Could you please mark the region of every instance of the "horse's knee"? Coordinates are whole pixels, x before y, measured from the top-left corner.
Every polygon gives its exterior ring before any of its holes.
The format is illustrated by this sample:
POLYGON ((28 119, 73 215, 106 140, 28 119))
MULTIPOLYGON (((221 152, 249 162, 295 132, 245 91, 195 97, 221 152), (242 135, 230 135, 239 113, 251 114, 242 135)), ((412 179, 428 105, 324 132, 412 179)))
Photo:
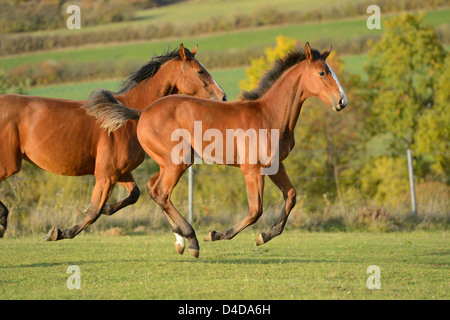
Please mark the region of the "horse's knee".
POLYGON ((83 221, 86 226, 88 226, 95 222, 100 216, 102 214, 102 210, 107 206, 105 206, 102 208, 100 208, 96 206, 90 205, 87 210, 87 213, 83 221))
POLYGON ((158 188, 154 188, 154 187, 149 189, 149 193, 151 198, 159 205, 163 208, 163 209, 167 207, 170 201, 169 194, 168 194, 161 192, 158 188))
POLYGON ((158 186, 154 184, 153 178, 147 182, 147 186, 149 194, 152 199, 158 203, 157 199, 159 198, 159 191, 157 187, 158 186))
POLYGON ((157 202, 158 194, 157 190, 154 188, 150 186, 149 187, 148 189, 150 197, 155 201, 157 202))

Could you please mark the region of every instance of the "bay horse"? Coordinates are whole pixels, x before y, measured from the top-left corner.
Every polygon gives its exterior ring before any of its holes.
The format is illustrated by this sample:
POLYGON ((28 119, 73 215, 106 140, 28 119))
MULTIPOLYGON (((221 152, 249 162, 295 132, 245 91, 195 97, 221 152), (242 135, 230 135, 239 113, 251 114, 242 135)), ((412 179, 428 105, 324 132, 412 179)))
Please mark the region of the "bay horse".
MULTIPOLYGON (((120 120, 123 124, 129 119, 140 118, 137 127, 138 139, 146 153, 159 164, 160 170, 147 183, 151 198, 160 206, 166 215, 176 237, 175 248, 181 255, 185 247, 184 237, 189 241, 189 254, 199 257, 199 245, 194 229, 175 208, 171 201, 171 193, 183 173, 191 164, 195 154, 206 162, 229 165, 239 167, 245 179, 249 209, 247 217, 239 223, 221 232, 209 231, 204 240, 213 241, 232 238, 247 226, 254 224, 263 213, 263 191, 265 174, 269 177, 282 192, 285 202, 278 219, 267 233, 259 233, 256 239, 256 245, 264 244, 282 232, 290 212, 296 203, 296 191, 290 181, 282 162, 288 155, 294 146, 294 130, 304 101, 310 97, 317 97, 332 105, 337 112, 347 106, 347 98, 336 76, 330 66, 325 61, 332 47, 322 53, 312 48, 306 42, 303 52, 293 51, 277 61, 272 69, 266 73, 255 90, 243 93, 242 101, 221 102, 186 96, 172 96, 159 99, 146 109, 128 114, 120 120), (255 148, 271 156, 264 160, 260 158, 251 162, 250 152, 255 148), (240 139, 234 134, 228 142, 229 133, 240 131, 245 133, 244 139, 240 139), (166 120, 163 128, 158 128, 157 123, 162 117, 166 120), (277 162, 276 170, 269 173, 263 172, 277 162), (265 145, 261 144, 263 132, 269 135, 265 145), (252 139, 252 132, 259 135, 259 139, 252 139), (227 142, 217 140, 227 136, 227 142)), ((105 114, 101 120, 106 127, 110 121, 105 114)))
MULTIPOLYGON (((175 94, 193 95, 209 99, 226 100, 226 95, 209 73, 195 58, 197 46, 191 52, 181 44, 177 49, 155 57, 132 74, 123 83, 118 93, 100 89, 95 90, 86 101, 78 101, 9 94, 0 95, 0 182, 20 171, 24 159, 49 172, 69 176, 95 175, 95 184, 90 204, 83 220, 71 228, 62 230, 53 226, 45 240, 52 241, 72 238, 99 218, 100 214, 111 215, 123 208, 136 202, 140 193, 131 172, 143 162, 145 154, 137 139, 137 121, 130 121, 119 129, 109 133, 102 129, 97 122, 96 116, 108 108, 125 105, 137 110, 143 109, 160 97, 175 94), (114 204, 105 204, 117 182, 128 191, 128 197, 114 204)), ((0 238, 4 233, 7 226, 8 208, 0 201, 0 238)), ((165 126, 165 118, 155 119, 154 125, 161 128, 165 126)))

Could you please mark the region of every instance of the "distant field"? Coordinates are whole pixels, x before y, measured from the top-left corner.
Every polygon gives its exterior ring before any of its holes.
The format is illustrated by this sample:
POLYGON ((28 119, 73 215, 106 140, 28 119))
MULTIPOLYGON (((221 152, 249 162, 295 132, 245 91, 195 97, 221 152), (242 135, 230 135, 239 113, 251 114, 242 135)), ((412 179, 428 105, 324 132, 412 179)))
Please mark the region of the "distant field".
MULTIPOLYGON (((82 28, 87 31, 94 31, 125 27, 139 26, 144 24, 153 23, 157 24, 162 23, 169 23, 177 25, 189 24, 211 20, 217 17, 226 18, 233 17, 236 15, 251 15, 256 12, 267 9, 274 9, 280 12, 295 11, 309 12, 329 5, 329 0, 280 0, 276 1, 268 0, 190 0, 167 6, 138 11, 136 14, 136 19, 132 21, 118 22, 94 26, 87 26, 82 28)), ((67 34, 73 32, 65 28, 51 31, 60 34, 67 34)), ((363 2, 363 0, 344 0, 343 3, 358 3, 363 2)), ((32 34, 43 34, 49 31, 37 31, 32 34)))
MULTIPOLYGON (((260 300, 337 299, 435 299, 448 300, 450 296, 448 277, 450 270, 449 232, 422 232, 368 233, 362 232, 334 233, 309 233, 291 229, 261 247, 257 247, 253 244, 258 231, 257 226, 245 230, 232 240, 212 243, 201 242, 200 259, 195 259, 187 253, 180 257, 173 248, 174 237, 169 230, 155 232, 148 235, 120 236, 102 236, 83 233, 74 239, 55 242, 44 242, 43 236, 13 239, 6 237, 0 240, 0 299, 177 299, 181 300, 196 299, 256 299, 260 300), (367 274, 367 268, 373 264, 380 268, 380 289, 368 289, 367 280, 371 274, 367 274), (67 281, 72 274, 66 272, 70 265, 78 266, 80 270, 80 289, 68 290, 67 281)), ((208 230, 199 230, 197 234, 200 240, 208 230)))
MULTIPOLYGON (((149 59, 156 53, 161 53, 169 47, 175 49, 182 41, 189 49, 199 43, 199 60, 203 51, 214 51, 249 48, 249 47, 273 45, 277 36, 282 35, 295 38, 305 42, 309 41, 314 48, 314 40, 330 38, 330 44, 341 39, 352 39, 353 37, 370 34, 381 34, 382 30, 367 30, 365 18, 354 19, 283 26, 278 26, 235 32, 201 36, 197 36, 189 38, 176 38, 165 40, 159 40, 143 42, 119 43, 107 45, 82 47, 24 55, 21 55, 0 59, 0 69, 9 69, 23 64, 41 62, 47 60, 79 62, 98 61, 108 59, 141 59, 145 61, 149 59)), ((447 23, 450 15, 450 8, 445 10, 429 11, 425 13, 424 22, 429 25, 436 26, 447 23)))
MULTIPOLYGON (((268 0, 193 0, 195 1, 183 2, 169 6, 160 7, 155 9, 145 10, 138 13, 137 17, 147 21, 157 20, 159 22, 188 23, 206 21, 215 17, 220 16, 224 13, 229 16, 241 14, 251 14, 256 11, 267 8, 272 8, 282 12, 289 11, 300 11, 307 12, 321 8, 329 4, 329 0, 280 0, 276 1, 268 0)), ((347 0, 346 3, 357 3, 362 2, 361 0, 347 0)))

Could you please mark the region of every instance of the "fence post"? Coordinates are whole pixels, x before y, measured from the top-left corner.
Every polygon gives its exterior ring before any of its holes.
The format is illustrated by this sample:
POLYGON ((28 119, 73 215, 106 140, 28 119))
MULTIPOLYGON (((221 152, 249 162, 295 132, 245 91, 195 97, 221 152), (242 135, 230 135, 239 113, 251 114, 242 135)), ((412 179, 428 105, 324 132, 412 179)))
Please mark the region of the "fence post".
POLYGON ((194 169, 192 164, 188 169, 188 220, 190 224, 192 224, 194 215, 193 195, 194 181, 194 169))
POLYGON ((415 220, 417 217, 417 206, 416 201, 415 186, 415 182, 413 166, 413 159, 412 150, 408 148, 407 153, 408 163, 409 179, 411 196, 412 210, 413 216, 415 220))

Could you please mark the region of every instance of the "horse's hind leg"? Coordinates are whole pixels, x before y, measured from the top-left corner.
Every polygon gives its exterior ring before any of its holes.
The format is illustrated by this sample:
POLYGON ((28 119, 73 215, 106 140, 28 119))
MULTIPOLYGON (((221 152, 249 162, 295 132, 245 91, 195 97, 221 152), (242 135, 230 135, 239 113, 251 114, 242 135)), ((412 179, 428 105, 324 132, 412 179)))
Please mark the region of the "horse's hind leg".
POLYGON ((217 232, 213 230, 209 231, 204 240, 205 241, 213 241, 227 239, 232 239, 235 235, 248 226, 254 224, 262 214, 263 210, 263 200, 264 178, 260 172, 260 168, 255 166, 251 166, 247 168, 241 167, 246 183, 249 209, 248 216, 243 221, 221 232, 217 232))
POLYGON ((111 215, 125 207, 136 203, 140 195, 139 189, 131 173, 128 173, 119 178, 118 183, 124 188, 128 191, 128 196, 124 199, 116 203, 112 204, 107 204, 102 208, 101 214, 107 215, 111 215))
POLYGON ((70 228, 62 230, 58 228, 54 227, 49 231, 45 240, 48 241, 54 241, 64 239, 70 239, 75 237, 79 233, 85 229, 90 225, 96 221, 101 214, 101 212, 106 202, 110 196, 115 185, 116 180, 110 177, 105 177, 107 178, 97 179, 94 189, 90 205, 89 206, 87 214, 81 222, 70 228))
POLYGON ((274 175, 269 175, 270 178, 281 191, 285 200, 284 206, 279 217, 275 223, 267 233, 260 233, 257 237, 256 242, 257 246, 263 244, 282 233, 290 212, 295 205, 296 201, 296 192, 287 175, 285 168, 283 164, 281 164, 278 172, 274 175))
POLYGON ((161 208, 167 216, 173 231, 177 238, 175 245, 176 251, 182 254, 184 250, 184 238, 188 239, 189 243, 189 247, 188 250, 191 255, 198 258, 199 254, 199 247, 197 238, 194 230, 192 227, 176 209, 173 205, 170 198, 174 187, 178 182, 181 176, 186 169, 186 166, 175 166, 168 168, 161 168, 160 172, 150 179, 148 183, 149 191, 151 197, 161 208))

